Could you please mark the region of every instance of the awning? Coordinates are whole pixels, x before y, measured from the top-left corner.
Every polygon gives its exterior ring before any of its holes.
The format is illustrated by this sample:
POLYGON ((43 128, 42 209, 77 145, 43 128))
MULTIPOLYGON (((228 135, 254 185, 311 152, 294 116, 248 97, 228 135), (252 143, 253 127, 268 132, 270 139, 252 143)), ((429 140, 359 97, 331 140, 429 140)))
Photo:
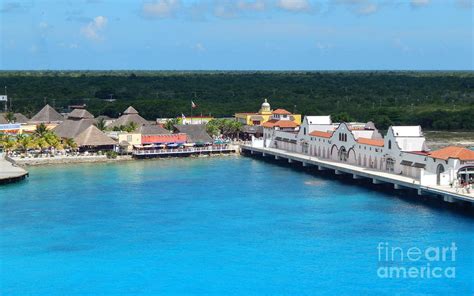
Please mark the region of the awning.
POLYGON ((407 166, 411 166, 413 162, 405 160, 402 160, 400 164, 403 165, 407 166))
POLYGON ((414 162, 413 167, 418 168, 425 168, 426 166, 426 164, 419 163, 415 163, 414 162))

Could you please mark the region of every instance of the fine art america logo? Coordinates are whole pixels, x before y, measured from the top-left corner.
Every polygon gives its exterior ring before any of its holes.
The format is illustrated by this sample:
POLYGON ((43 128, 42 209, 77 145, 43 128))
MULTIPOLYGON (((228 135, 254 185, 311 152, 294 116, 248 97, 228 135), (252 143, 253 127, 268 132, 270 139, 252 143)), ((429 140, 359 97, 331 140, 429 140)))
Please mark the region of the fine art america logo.
POLYGON ((377 276, 381 278, 422 278, 426 279, 449 278, 456 278, 456 269, 455 265, 457 248, 454 242, 446 246, 432 246, 421 248, 414 246, 406 248, 391 245, 386 242, 381 242, 377 245, 378 257, 378 261, 377 276))

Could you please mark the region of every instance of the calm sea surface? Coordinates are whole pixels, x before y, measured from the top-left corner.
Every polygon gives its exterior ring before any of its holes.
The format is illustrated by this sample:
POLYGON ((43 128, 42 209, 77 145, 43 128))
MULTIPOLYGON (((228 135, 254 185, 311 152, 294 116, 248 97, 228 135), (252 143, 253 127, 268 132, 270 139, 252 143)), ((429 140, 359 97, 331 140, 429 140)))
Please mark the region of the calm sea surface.
POLYGON ((26 182, 0 187, 0 295, 140 294, 291 295, 351 294, 441 294, 472 295, 474 291, 474 219, 448 208, 400 198, 389 192, 385 193, 341 181, 300 172, 293 169, 242 157, 138 161, 129 163, 39 167, 30 169, 31 177, 26 182), (441 278, 402 278, 393 274, 387 278, 383 272, 389 268, 436 268, 444 274, 441 278), (397 246, 395 252, 415 247, 426 255, 415 261, 397 258, 385 260, 385 249, 397 246), (436 248, 449 247, 453 242, 456 246, 455 257, 448 251, 444 261, 436 256, 436 248))

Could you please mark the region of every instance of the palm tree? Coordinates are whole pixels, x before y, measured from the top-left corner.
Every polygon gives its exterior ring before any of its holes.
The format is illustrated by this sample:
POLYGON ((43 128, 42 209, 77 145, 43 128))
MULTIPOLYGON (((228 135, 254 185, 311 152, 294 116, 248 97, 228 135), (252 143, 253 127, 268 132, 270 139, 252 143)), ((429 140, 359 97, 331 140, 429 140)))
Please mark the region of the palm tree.
POLYGON ((69 149, 73 150, 77 149, 77 145, 74 140, 75 139, 69 138, 67 139, 66 139, 64 143, 66 147, 71 148, 69 149))
POLYGON ((132 121, 133 122, 131 122, 125 127, 125 131, 129 132, 130 133, 136 130, 138 126, 138 124, 132 121))
POLYGON ((104 131, 106 130, 106 122, 104 118, 101 118, 94 124, 99 130, 104 131))
POLYGON ((165 124, 164 125, 165 129, 170 130, 168 131, 173 131, 174 129, 174 127, 177 123, 178 125, 178 119, 174 118, 167 120, 165 124))
POLYGON ((38 125, 37 126, 34 134, 39 137, 43 137, 48 131, 47 126, 43 123, 42 123, 38 125))
POLYGON ((14 123, 16 120, 16 118, 13 112, 7 112, 4 117, 5 117, 6 120, 10 123, 14 123))

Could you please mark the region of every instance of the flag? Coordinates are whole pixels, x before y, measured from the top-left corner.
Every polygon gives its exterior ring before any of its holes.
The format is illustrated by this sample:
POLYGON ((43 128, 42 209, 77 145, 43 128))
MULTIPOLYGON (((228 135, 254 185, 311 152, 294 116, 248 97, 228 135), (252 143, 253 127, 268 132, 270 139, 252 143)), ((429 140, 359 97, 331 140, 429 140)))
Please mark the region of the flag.
POLYGON ((184 114, 182 112, 182 119, 184 120, 186 118, 184 114))
POLYGON ((194 108, 192 109, 197 108, 197 106, 192 100, 191 103, 191 107, 194 108))

